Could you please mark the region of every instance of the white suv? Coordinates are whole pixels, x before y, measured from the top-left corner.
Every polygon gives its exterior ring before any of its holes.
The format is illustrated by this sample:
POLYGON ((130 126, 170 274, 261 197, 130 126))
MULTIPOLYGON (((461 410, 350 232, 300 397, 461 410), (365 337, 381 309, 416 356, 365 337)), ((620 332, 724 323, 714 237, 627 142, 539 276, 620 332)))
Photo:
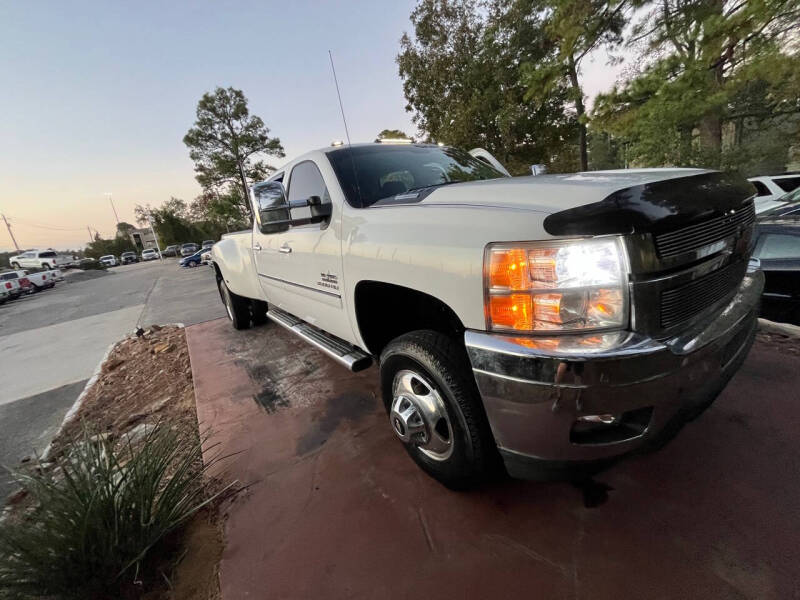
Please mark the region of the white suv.
POLYGON ((100 257, 99 262, 106 266, 117 266, 118 262, 114 255, 106 255, 100 257))
POLYGON ((753 184, 757 191, 757 195, 755 199, 756 214, 780 205, 779 199, 786 194, 800 187, 800 171, 796 171, 772 176, 761 176, 749 178, 749 181, 753 184))
POLYGON ((9 258, 10 265, 16 269, 32 268, 47 269, 54 269, 65 266, 68 261, 66 258, 60 256, 51 248, 46 250, 31 250, 9 258))

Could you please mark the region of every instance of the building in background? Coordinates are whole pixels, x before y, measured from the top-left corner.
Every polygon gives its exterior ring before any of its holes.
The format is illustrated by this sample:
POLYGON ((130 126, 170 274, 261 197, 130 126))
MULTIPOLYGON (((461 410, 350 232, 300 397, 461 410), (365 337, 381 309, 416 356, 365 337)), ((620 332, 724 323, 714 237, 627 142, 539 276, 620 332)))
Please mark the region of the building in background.
POLYGON ((129 231, 130 238, 139 251, 146 249, 156 249, 157 247, 156 240, 152 231, 149 227, 144 228, 134 228, 129 231))

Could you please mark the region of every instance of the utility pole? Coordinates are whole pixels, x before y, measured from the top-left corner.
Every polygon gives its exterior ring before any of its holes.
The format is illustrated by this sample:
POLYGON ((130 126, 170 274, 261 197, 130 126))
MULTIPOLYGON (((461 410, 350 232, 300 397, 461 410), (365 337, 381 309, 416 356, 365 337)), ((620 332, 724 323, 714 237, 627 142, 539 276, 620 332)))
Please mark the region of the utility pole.
POLYGON ((90 227, 87 224, 87 230, 89 234, 90 243, 92 243, 94 240, 91 231, 90 227))
POLYGON ((163 257, 161 253, 160 244, 156 233, 153 227, 152 222, 148 214, 148 223, 156 243, 158 255, 159 255, 159 259, 163 262, 163 257))
POLYGON ((11 226, 7 220, 4 214, 3 213, 2 218, 5 223, 11 238, 18 253, 20 250, 19 245, 18 245, 16 240, 11 229, 11 226))

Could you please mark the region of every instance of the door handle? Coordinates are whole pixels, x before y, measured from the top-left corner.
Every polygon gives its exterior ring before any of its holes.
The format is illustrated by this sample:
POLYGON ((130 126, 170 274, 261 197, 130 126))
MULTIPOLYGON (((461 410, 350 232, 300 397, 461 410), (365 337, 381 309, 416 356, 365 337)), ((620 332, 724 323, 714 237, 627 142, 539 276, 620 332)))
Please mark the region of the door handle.
POLYGON ((262 247, 259 242, 255 242, 253 245, 253 249, 257 251, 261 251, 262 249, 262 247))
POLYGON ((284 253, 291 253, 292 251, 291 247, 284 243, 284 244, 279 247, 279 252, 284 253))

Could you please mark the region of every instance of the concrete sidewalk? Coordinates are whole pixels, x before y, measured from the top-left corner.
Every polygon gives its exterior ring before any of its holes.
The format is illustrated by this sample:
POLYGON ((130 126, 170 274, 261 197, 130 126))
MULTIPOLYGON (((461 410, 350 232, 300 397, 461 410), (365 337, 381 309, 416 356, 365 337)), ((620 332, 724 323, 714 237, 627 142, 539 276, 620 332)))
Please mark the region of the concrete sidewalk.
POLYGON ((220 575, 223 598, 416 598, 421 596, 471 598, 788 598, 800 595, 796 565, 800 562, 800 440, 798 432, 796 355, 760 341, 718 402, 660 453, 629 460, 598 476, 598 483, 609 486, 607 503, 587 509, 582 492, 570 485, 507 481, 470 493, 452 493, 420 472, 391 434, 378 393, 375 368, 354 376, 275 325, 237 333, 225 319, 187 328, 200 421, 213 429, 222 453, 242 452, 228 464, 226 475, 251 486, 227 508, 226 544, 220 575))

